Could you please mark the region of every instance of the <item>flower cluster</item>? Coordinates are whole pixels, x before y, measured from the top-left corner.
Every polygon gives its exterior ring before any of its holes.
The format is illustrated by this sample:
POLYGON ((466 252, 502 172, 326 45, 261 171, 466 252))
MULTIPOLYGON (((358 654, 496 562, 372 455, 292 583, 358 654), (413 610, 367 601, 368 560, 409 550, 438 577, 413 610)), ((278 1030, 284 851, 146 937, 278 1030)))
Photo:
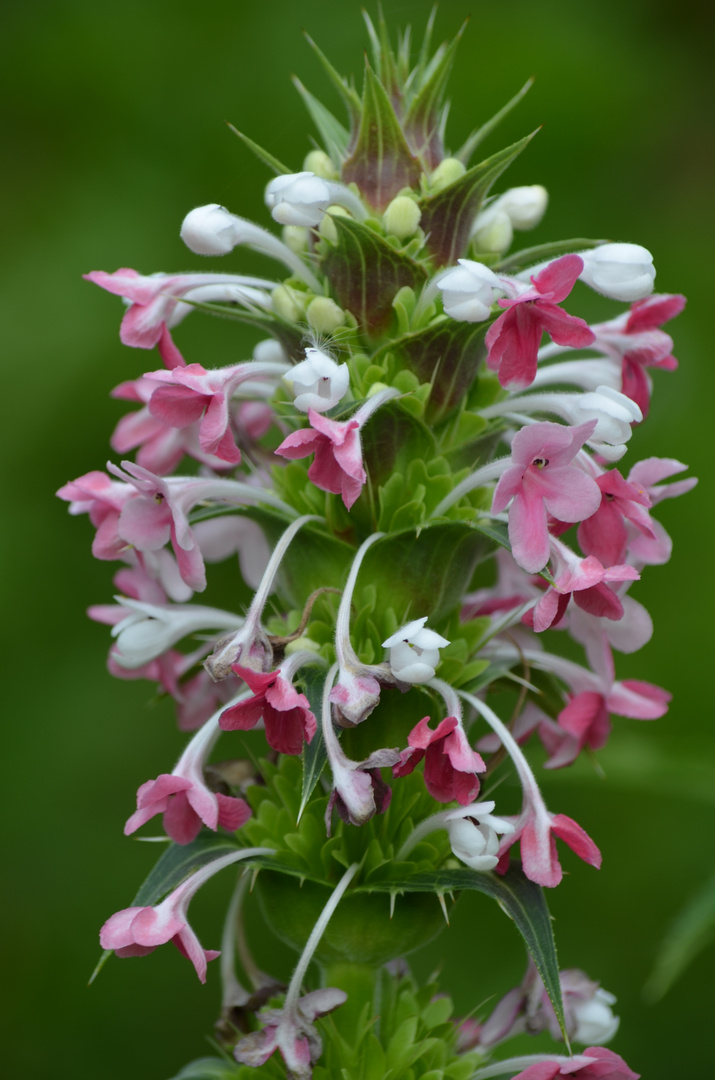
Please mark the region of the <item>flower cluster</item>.
MULTIPOLYGON (((596 842, 563 811, 549 812, 524 746, 536 735, 553 770, 606 745, 613 715, 650 721, 666 713, 670 695, 662 688, 616 675, 614 654, 635 652, 652 636, 651 617, 630 591, 648 568, 668 561, 671 541, 653 513, 659 501, 691 489, 678 460, 654 457, 621 467, 633 431, 647 416, 655 371, 675 369, 671 337, 660 328, 683 309, 684 297, 655 293, 651 253, 634 243, 562 242, 509 253, 515 231, 537 226, 547 207, 544 187, 499 188, 501 173, 530 140, 502 151, 499 167, 469 166, 476 136, 452 157, 444 151, 441 93, 451 54, 445 48, 408 74, 406 39, 395 57, 374 30, 375 65, 367 64, 363 97, 334 74, 350 118, 350 131, 304 94, 324 142, 292 175, 257 148, 278 175, 267 184, 266 205, 283 236, 212 204, 191 210, 180 229, 184 243, 198 256, 225 256, 244 243, 272 257, 289 276, 268 280, 225 273, 92 272, 87 279, 124 299, 123 343, 157 351, 164 366, 116 388, 114 395, 139 406, 118 423, 110 445, 129 459, 71 481, 57 493, 94 525, 94 557, 119 563, 116 604, 93 607, 91 617, 112 626, 111 671, 120 677, 146 677, 176 701, 180 728, 196 731, 174 769, 142 783, 125 831, 132 834, 159 813, 167 836, 193 853, 202 828, 221 833, 233 848, 152 897, 109 918, 101 943, 121 955, 141 955, 172 939, 204 978, 214 952, 202 950, 186 919, 187 902, 205 879, 237 860, 263 869, 258 881, 299 876, 329 896, 282 1005, 251 1012, 248 1035, 233 1041, 237 1062, 258 1067, 278 1048, 290 1076, 308 1077, 323 1048, 314 1020, 345 1002, 351 987, 300 991, 312 956, 324 967, 356 957, 338 912, 326 947, 318 943, 339 901, 369 905, 372 890, 417 896, 429 869, 440 904, 453 888, 479 888, 500 899, 500 880, 553 888, 563 879, 556 839, 593 867, 602 865, 596 842), (185 360, 172 333, 192 310, 220 313, 264 330, 250 357, 213 370, 185 360), (238 555, 236 573, 253 596, 245 610, 210 607, 193 599, 207 587, 207 567, 238 555), (217 739, 237 745, 235 732, 261 731, 270 757, 246 770, 211 765, 217 739), (476 802, 484 779, 509 764, 521 785, 517 805, 476 802), (580 305, 587 287, 613 302, 613 317, 596 325, 562 305, 580 305), (302 760, 302 794, 294 807, 280 778, 285 757, 302 760), (501 719, 488 699, 506 681, 516 689, 513 715, 501 719), (564 658, 557 629, 572 636, 584 662, 564 658), (532 671, 550 683, 549 705, 531 680, 532 671), (336 860, 351 868, 337 886, 336 860)), ((483 1064, 503 1039, 527 1030, 597 1044, 615 1034, 611 997, 579 971, 548 979, 550 937, 535 951, 526 980, 477 1028, 482 1078, 521 1068, 523 1078, 635 1076, 615 1053, 591 1046, 576 1058, 547 1057, 483 1064)), ((420 941, 414 927, 380 951, 376 968, 420 941)), ((223 984, 238 986, 229 956, 223 984)), ((467 1053, 463 1031, 453 1052, 467 1053)))

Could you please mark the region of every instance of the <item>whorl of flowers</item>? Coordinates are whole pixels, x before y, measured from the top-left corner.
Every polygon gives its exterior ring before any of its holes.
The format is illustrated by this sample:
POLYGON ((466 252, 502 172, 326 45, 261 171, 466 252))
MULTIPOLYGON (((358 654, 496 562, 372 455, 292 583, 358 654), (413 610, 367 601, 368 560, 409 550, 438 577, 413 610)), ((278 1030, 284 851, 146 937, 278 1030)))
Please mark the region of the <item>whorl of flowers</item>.
MULTIPOLYGON (((380 967, 437 932, 421 906, 430 887, 441 903, 451 891, 475 887, 500 901, 521 926, 504 889, 528 910, 562 879, 557 839, 596 868, 602 860, 596 843, 560 808, 548 811, 523 745, 536 736, 547 750, 547 768, 563 767, 608 741, 612 715, 651 720, 665 714, 670 696, 662 688, 616 674, 614 653, 631 653, 649 641, 653 624, 637 596, 639 576, 670 557, 670 540, 654 514, 659 500, 685 493, 696 481, 677 478, 686 467, 670 457, 623 463, 633 431, 646 418, 655 370, 677 367, 664 325, 683 309, 684 297, 654 293, 654 259, 639 244, 558 240, 513 250, 515 232, 537 226, 548 204, 543 186, 507 188, 503 174, 533 136, 473 163, 487 119, 457 151, 446 151, 444 90, 456 42, 430 53, 429 35, 414 67, 406 35, 393 55, 384 28, 367 22, 373 47, 361 95, 316 50, 347 108, 347 127, 297 83, 323 143, 293 173, 246 136, 241 136, 275 175, 265 190, 270 219, 258 225, 217 204, 192 209, 180 231, 190 251, 212 259, 204 272, 142 274, 130 268, 86 277, 125 300, 122 341, 153 352, 145 374, 113 391, 134 405, 110 438, 117 455, 137 455, 69 482, 57 493, 94 525, 93 555, 116 563, 117 604, 93 607, 91 617, 113 626, 109 668, 120 678, 148 678, 176 701, 179 727, 196 732, 175 768, 141 783, 127 833, 160 814, 168 836, 188 853, 178 880, 169 861, 135 903, 106 922, 101 942, 121 955, 141 955, 172 939, 204 979, 214 952, 202 949, 186 918, 187 903, 203 880, 243 857, 256 873, 266 916, 300 950, 311 926, 297 927, 292 897, 302 895, 318 922, 282 1007, 255 1012, 270 997, 243 947, 242 964, 254 990, 242 990, 233 967, 237 902, 223 937, 224 1022, 240 1004, 242 1032, 224 1023, 223 1036, 243 1065, 260 1066, 279 1048, 290 1076, 308 1077, 320 1057, 331 1075, 340 1075, 341 1013, 318 1036, 315 1019, 351 998, 350 964, 359 960, 404 989, 405 969, 380 967), (192 312, 217 313, 256 328, 254 354, 209 370, 180 352, 180 322, 192 312), (213 565, 230 559, 248 602, 219 608, 194 600, 210 584, 213 565), (257 764, 208 761, 217 740, 238 755, 247 729, 263 730, 270 754, 257 764), (511 762, 522 797, 475 802, 487 779, 511 762), (329 984, 331 965, 340 964, 345 986, 299 995, 313 953, 329 984), (270 280, 239 274, 243 244, 275 260, 270 280), (612 316, 595 326, 579 313, 589 287, 612 299, 612 316), (500 719, 490 701, 506 685, 516 689, 514 713, 500 719), (564 630, 583 651, 581 664, 563 658, 564 630)), ((485 1078, 500 1071, 487 1057, 508 1036, 529 1029, 592 1042, 615 1033, 610 996, 581 974, 560 982, 549 928, 538 941, 524 936, 533 960, 527 982, 468 1036, 455 1026, 447 1054, 472 1056, 485 1078)), ((591 1047, 580 1057, 514 1058, 520 1076, 634 1077, 617 1054, 591 1047)), ((354 1047, 355 1061, 367 1052, 369 1027, 354 1047)), ((391 1034, 387 1013, 379 1037, 385 1047, 391 1034)))

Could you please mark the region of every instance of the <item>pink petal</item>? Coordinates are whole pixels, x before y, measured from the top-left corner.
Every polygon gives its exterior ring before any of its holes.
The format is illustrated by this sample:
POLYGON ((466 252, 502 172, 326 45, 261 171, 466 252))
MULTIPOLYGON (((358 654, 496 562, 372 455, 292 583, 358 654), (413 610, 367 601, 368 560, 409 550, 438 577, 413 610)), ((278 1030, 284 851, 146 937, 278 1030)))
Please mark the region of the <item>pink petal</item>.
POLYGON ((529 573, 536 573, 545 567, 550 557, 550 552, 546 513, 543 500, 538 493, 524 492, 514 498, 509 513, 508 530, 513 556, 517 563, 529 573))
POLYGON ((553 261, 536 275, 531 278, 532 284, 542 294, 549 294, 549 299, 555 303, 560 303, 569 295, 584 266, 583 259, 575 254, 568 254, 553 261))
POLYGON ((565 815, 556 813, 551 820, 551 827, 554 834, 561 839, 583 860, 596 868, 600 868, 602 859, 600 851, 585 831, 574 821, 565 815))

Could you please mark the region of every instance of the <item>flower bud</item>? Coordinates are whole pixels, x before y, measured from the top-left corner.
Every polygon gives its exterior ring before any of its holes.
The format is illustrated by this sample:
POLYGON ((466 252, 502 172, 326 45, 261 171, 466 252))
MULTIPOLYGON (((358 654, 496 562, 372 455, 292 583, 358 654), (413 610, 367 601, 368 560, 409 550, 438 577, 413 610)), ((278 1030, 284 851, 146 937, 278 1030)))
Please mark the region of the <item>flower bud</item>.
POLYGON ((267 185, 265 197, 265 201, 274 220, 284 225, 311 227, 317 226, 321 221, 330 200, 330 189, 326 181, 311 172, 306 171, 294 174, 278 176, 267 185))
POLYGON ((546 210, 548 202, 548 193, 542 185, 518 186, 508 190, 498 199, 498 209, 508 215, 514 229, 521 230, 530 230, 540 223, 546 210))
POLYGON ((308 231, 304 226, 290 225, 285 225, 282 234, 283 241, 290 250, 297 254, 301 254, 307 249, 308 243, 308 231))
POLYGON ((502 253, 508 250, 512 242, 513 236, 513 228, 511 220, 508 214, 499 209, 490 209, 476 218, 473 234, 473 241, 478 252, 502 253))
POLYGON ((285 351, 279 342, 272 338, 267 338, 257 343, 254 347, 252 353, 253 360, 260 363, 287 363, 287 357, 285 351))
POLYGON ((312 173, 321 178, 328 180, 335 180, 339 179, 338 173, 330 157, 322 150, 316 149, 307 154, 303 163, 303 169, 312 173))
POLYGON ((652 293, 656 273, 651 253, 641 245, 626 243, 614 243, 603 245, 593 250, 580 253, 585 267, 579 276, 581 280, 598 292, 612 299, 627 302, 632 302, 646 297, 652 293))
POLYGON ((390 203, 386 209, 383 218, 384 225, 387 233, 395 236, 400 239, 405 239, 413 235, 419 224, 421 217, 421 210, 415 201, 407 196, 397 196, 390 203))
POLYGON ((328 206, 328 209, 319 226, 319 232, 321 236, 333 244, 337 243, 338 236, 336 227, 332 219, 335 216, 350 216, 347 210, 336 204, 328 206))
POLYGON ((273 309, 277 314, 288 321, 299 322, 304 319, 304 309, 300 299, 304 294, 281 284, 274 289, 271 294, 273 309))
POLYGON ((295 406, 301 411, 307 413, 309 409, 322 413, 335 406, 347 392, 349 385, 349 370, 346 364, 337 365, 329 355, 316 348, 307 348, 306 359, 290 370, 284 377, 284 381, 291 385, 295 394, 295 406))
POLYGON ((234 236, 234 215, 218 204, 210 204, 193 209, 185 216, 180 232, 181 238, 190 250, 199 255, 218 255, 230 253, 235 245, 234 236))
POLYGON ((444 158, 430 176, 430 187, 433 192, 437 192, 447 187, 454 182, 462 177, 466 171, 466 167, 459 159, 453 158, 444 158))
POLYGON ((382 643, 384 647, 389 649, 389 663, 394 677, 399 681, 410 684, 424 684, 435 676, 435 670, 439 663, 439 649, 446 646, 450 643, 436 632, 425 627, 427 616, 411 621, 382 643))
POLYGON ((501 288, 499 279, 489 268, 474 260, 459 259, 459 266, 448 271, 438 280, 437 285, 441 291, 445 312, 453 318, 461 321, 474 322, 483 321, 489 317, 494 299, 493 288, 501 288))
POLYGON ((345 313, 332 299, 325 297, 316 297, 308 306, 306 313, 308 324, 316 334, 329 335, 345 323, 346 317, 345 313))

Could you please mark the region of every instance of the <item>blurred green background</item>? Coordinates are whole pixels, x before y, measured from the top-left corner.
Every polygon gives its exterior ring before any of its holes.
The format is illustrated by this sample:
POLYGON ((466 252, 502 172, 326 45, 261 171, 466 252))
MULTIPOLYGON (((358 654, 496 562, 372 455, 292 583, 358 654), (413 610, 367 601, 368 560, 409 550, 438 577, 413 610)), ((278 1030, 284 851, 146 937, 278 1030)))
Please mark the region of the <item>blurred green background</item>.
MULTIPOLYGON (((157 851, 121 836, 138 784, 168 767, 182 742, 167 704, 152 705, 149 684, 113 681, 104 670, 108 633, 84 618, 86 605, 110 599, 112 566, 92 562, 88 522, 69 518, 52 493, 69 479, 105 464, 109 433, 123 408, 107 396, 112 385, 159 365, 156 356, 122 348, 118 340, 120 301, 81 281, 82 272, 130 265, 146 273, 210 267, 186 251, 177 234, 186 210, 211 200, 268 225, 261 192, 268 175, 223 124, 228 119, 298 169, 314 132, 287 77, 292 71, 337 109, 330 88, 299 32, 306 27, 342 71, 360 74, 365 36, 357 3, 215 0, 206 6, 185 0, 5 2, 0 40, 3 128, 2 317, 6 511, 3 540, 5 740, 4 915, 3 1052, 8 1077, 163 1080, 204 1052, 219 1000, 218 971, 201 987, 178 952, 164 948, 145 961, 112 962, 89 991, 85 986, 98 954, 96 931, 107 915, 128 903, 157 851)), ((653 613, 657 633, 642 654, 620 658, 619 674, 665 684, 676 695, 668 717, 652 725, 617 719, 612 745, 601 757, 607 780, 584 768, 548 779, 547 802, 578 820, 601 844, 605 866, 599 874, 565 854, 570 875, 551 898, 562 966, 580 966, 618 996, 622 1027, 612 1047, 649 1080, 699 1074, 710 1057, 713 949, 702 954, 675 989, 656 1005, 645 1005, 641 992, 669 919, 712 872, 715 801, 712 687, 712 406, 713 96, 711 40, 706 4, 621 0, 487 3, 443 2, 436 22, 440 41, 471 15, 452 81, 449 141, 454 148, 534 74, 536 86, 484 149, 490 152, 543 124, 543 130, 508 174, 508 184, 544 183, 553 200, 534 240, 593 235, 643 243, 655 253, 659 291, 685 292, 690 304, 673 328, 681 370, 658 377, 651 418, 633 439, 626 464, 651 454, 678 457, 701 477, 700 488, 658 511, 676 544, 672 564, 648 571, 634 593, 653 613)), ((413 962, 422 974, 441 964, 444 985, 463 1011, 520 980, 522 949, 509 922, 481 896, 462 899, 447 933, 413 962)), ((195 315, 176 334, 187 359, 216 367, 248 356, 255 334, 195 315)), ((216 881, 191 909, 207 946, 218 944, 218 917, 229 883, 216 881)), ((429 2, 383 4, 393 26, 424 26, 429 2)), ((217 267, 267 274, 270 263, 240 251, 217 267)), ((579 289, 570 310, 603 317, 595 298, 579 289)), ((271 942, 259 938, 258 958, 269 965, 271 942)))

